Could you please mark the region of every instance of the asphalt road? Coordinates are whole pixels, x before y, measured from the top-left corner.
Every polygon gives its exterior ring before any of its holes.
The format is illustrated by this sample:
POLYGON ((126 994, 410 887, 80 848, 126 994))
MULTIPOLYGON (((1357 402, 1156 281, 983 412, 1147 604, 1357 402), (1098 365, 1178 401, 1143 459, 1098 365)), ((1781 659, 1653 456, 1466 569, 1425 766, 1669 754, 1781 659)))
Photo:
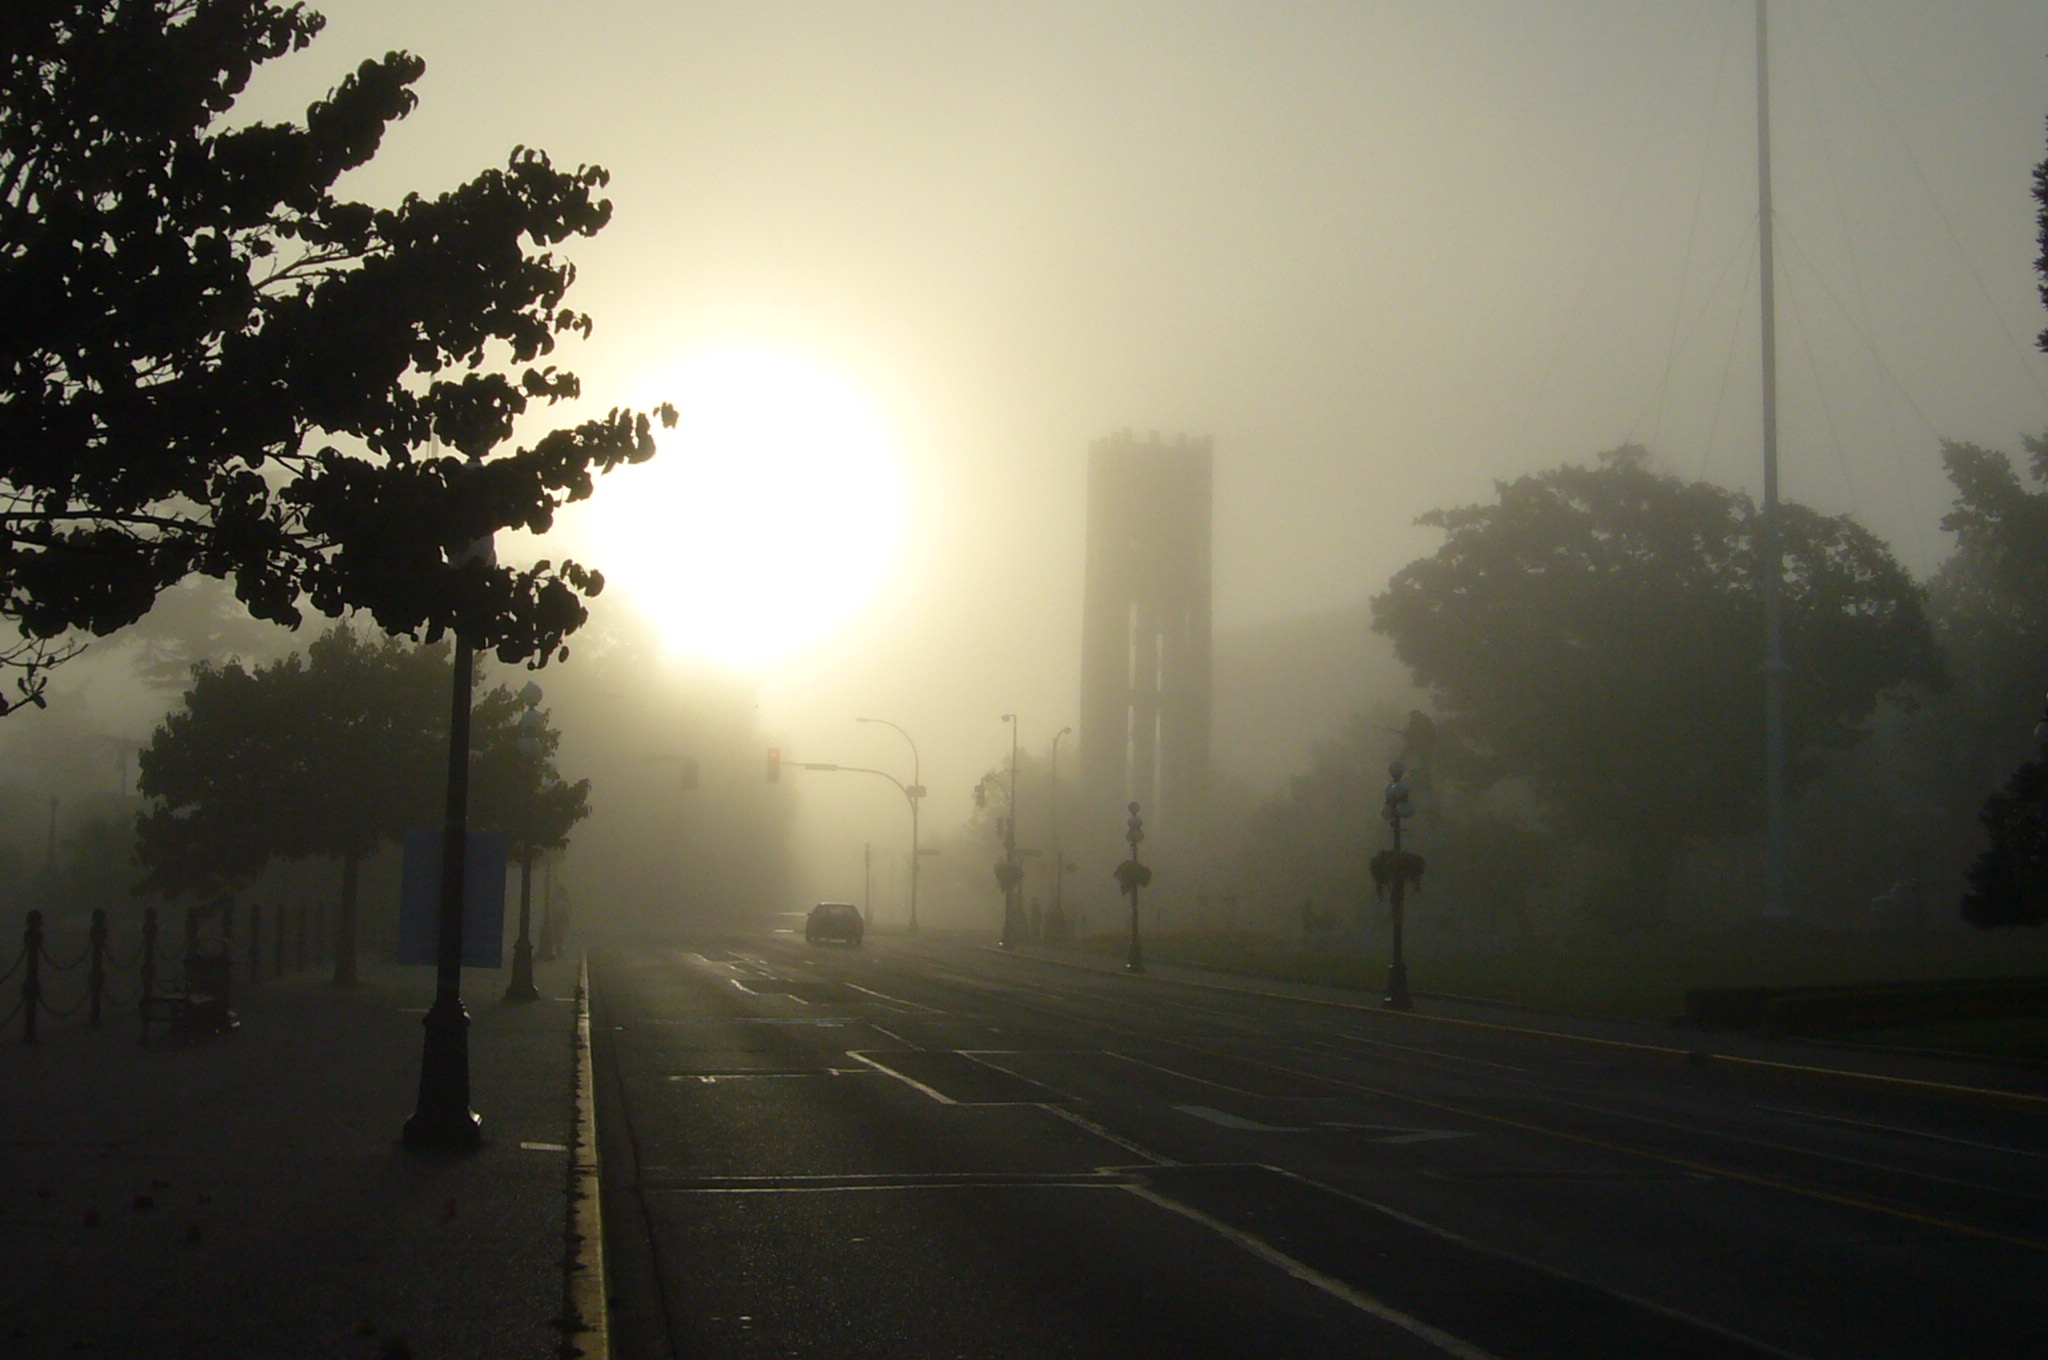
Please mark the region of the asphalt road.
POLYGON ((592 955, 592 997, 614 1354, 624 1357, 1310 1356, 1712 1360, 1773 1355, 1846 1360, 2032 1357, 2048 1351, 2048 1128, 2037 1112, 1727 1067, 1654 1062, 1622 1050, 1105 974, 963 946, 880 939, 857 951, 768 935, 617 948, 592 955))

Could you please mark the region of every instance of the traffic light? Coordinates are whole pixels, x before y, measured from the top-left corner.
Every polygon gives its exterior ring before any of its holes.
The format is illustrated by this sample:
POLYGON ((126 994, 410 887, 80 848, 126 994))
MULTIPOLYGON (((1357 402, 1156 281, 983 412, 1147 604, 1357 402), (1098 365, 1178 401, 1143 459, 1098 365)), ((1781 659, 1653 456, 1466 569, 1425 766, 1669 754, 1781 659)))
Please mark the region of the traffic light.
POLYGON ((766 782, 772 784, 779 783, 781 764, 781 753, 779 748, 772 747, 767 749, 766 782))

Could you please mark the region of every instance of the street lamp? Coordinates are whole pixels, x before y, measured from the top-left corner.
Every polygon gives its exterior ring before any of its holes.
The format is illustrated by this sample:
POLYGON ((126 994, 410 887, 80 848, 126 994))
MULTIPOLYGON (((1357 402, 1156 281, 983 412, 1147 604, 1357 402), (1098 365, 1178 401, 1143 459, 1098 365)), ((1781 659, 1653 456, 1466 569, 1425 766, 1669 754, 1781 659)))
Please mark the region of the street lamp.
POLYGON ((1397 757, 1388 767, 1390 781, 1384 793, 1382 815, 1392 828, 1393 849, 1375 854, 1370 866, 1377 896, 1390 887, 1392 953, 1383 1005, 1385 1009, 1406 1011, 1413 1008, 1403 950, 1404 900, 1406 885, 1412 881, 1419 887, 1424 864, 1421 856, 1403 851, 1401 841, 1402 822, 1415 814, 1404 779, 1406 763, 1397 757))
MULTIPOLYGON (((480 1142, 480 1118, 471 1110, 467 1035, 470 1019, 460 997, 463 939, 470 729, 473 682, 473 650, 459 628, 455 632, 440 901, 437 928, 437 979, 435 999, 423 1021, 423 1048, 416 1110, 403 1127, 403 1145, 417 1150, 443 1152, 468 1150, 480 1142)), ((494 540, 488 532, 451 556, 451 565, 459 570, 473 563, 495 565, 494 540)))
POLYGON ((1131 974, 1144 973, 1140 937, 1139 890, 1151 881, 1150 869, 1139 861, 1139 848, 1144 836, 1139 802, 1128 803, 1129 818, 1125 838, 1129 847, 1129 858, 1114 871, 1122 891, 1130 897, 1131 925, 1125 972, 1131 974))
POLYGON ((519 934, 513 950, 513 964, 505 995, 506 1001, 521 1002, 537 1000, 540 994, 533 978, 533 947, 530 935, 532 844, 543 770, 540 763, 543 747, 541 734, 546 722, 537 709, 544 694, 539 684, 529 681, 517 695, 524 709, 518 720, 518 747, 531 763, 532 783, 527 790, 520 849, 519 934))
POLYGON ((920 785, 905 785, 893 775, 876 768, 848 766, 835 763, 815 762, 798 762, 795 767, 806 771, 864 773, 882 777, 898 788, 910 804, 912 815, 913 839, 916 835, 917 815, 917 798, 922 796, 924 791, 920 785))
POLYGON ((1017 812, 1018 722, 1016 713, 1001 715, 1001 720, 1012 727, 1012 750, 1009 771, 1009 809, 1004 824, 1004 862, 998 876, 1004 893, 1004 921, 999 947, 1008 950, 1015 949, 1019 914, 1017 904, 1022 875, 1016 849, 1017 812))
POLYGON ((1060 739, 1072 732, 1071 727, 1062 727, 1052 741, 1050 765, 1050 812, 1051 834, 1055 855, 1052 913, 1048 925, 1048 933, 1054 935, 1054 943, 1065 944, 1069 936, 1063 905, 1064 858, 1058 813, 1059 784, 1057 766, 1060 739))
POLYGON ((856 723, 884 725, 898 731, 909 743, 913 756, 913 780, 908 787, 900 785, 911 807, 912 851, 910 871, 908 934, 915 935, 919 932, 918 913, 920 860, 919 805, 926 792, 921 780, 921 762, 915 741, 902 726, 888 720, 866 717, 855 717, 856 723))

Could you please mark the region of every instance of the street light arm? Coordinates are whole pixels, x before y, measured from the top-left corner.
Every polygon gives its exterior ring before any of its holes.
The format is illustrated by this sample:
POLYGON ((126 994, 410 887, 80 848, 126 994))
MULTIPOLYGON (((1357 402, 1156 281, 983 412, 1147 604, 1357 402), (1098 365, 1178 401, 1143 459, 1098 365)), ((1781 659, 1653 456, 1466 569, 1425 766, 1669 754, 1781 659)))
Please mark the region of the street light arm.
POLYGON ((797 767, 801 769, 824 772, 841 772, 870 774, 882 777, 898 788, 914 809, 916 801, 905 784, 894 776, 882 770, 865 767, 857 767, 831 763, 800 762, 797 767))
POLYGON ((869 717, 856 717, 855 722, 877 724, 889 727, 901 734, 910 746, 913 756, 913 785, 922 785, 921 768, 921 760, 915 741, 903 727, 889 720, 869 717))

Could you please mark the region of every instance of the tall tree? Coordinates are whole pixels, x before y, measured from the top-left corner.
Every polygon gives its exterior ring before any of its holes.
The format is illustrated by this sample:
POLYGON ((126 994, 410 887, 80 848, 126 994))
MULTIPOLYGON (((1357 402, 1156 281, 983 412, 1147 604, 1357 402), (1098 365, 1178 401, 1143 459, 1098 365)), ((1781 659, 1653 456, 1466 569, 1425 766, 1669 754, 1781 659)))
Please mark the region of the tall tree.
MULTIPOLYGON (((1763 625, 1759 511, 1745 495, 1659 473, 1639 446, 1603 454, 1594 466, 1566 466, 1499 484, 1496 503, 1430 512, 1420 522, 1446 531, 1438 553, 1404 567, 1372 603, 1375 627, 1434 696, 1448 736, 1480 753, 1499 775, 1523 775, 1540 801, 1546 822, 1573 839, 1604 846, 1622 863, 1615 913, 1647 920, 1660 910, 1675 857, 1695 838, 1752 833, 1761 826, 1764 746, 1759 662, 1763 625)), ((1852 745, 1883 695, 1946 683, 1918 589, 1880 541, 1852 521, 1787 504, 1779 518, 1785 573, 1789 782, 1794 793, 1817 777, 1827 753, 1852 745)))
MULTIPOLYGON (((2048 306, 2048 157, 2034 168, 2032 193, 2037 203, 2037 241, 2038 251, 2035 267, 2040 280, 2039 291, 2044 306, 2048 306)), ((2043 329, 2037 340, 2038 347, 2048 352, 2048 329, 2043 329)))
MULTIPOLYGON (((1957 553, 1943 569, 1961 623, 1967 627, 1994 688, 2008 692, 2030 678, 2033 691, 2042 687, 2036 644, 2048 609, 2048 567, 2041 556, 2048 543, 2048 494, 2023 489, 2009 459, 1971 446, 1949 446, 1944 453, 1958 500, 1942 525, 1958 534, 1957 553)), ((2013 772, 2003 789, 1987 798, 1979 817, 1989 843, 1968 872, 1969 888, 1960 906, 1964 919, 1981 928, 2020 924, 2039 926, 2048 916, 2048 757, 2038 752, 2013 772)), ((2032 192, 2038 206, 2037 271, 2041 301, 2048 306, 2048 158, 2035 166, 2032 192)), ((2033 480, 2048 483, 2048 439, 2026 439, 2033 480)), ((2048 329, 2042 330, 2036 343, 2048 352, 2048 329)))
MULTIPOLYGON (((354 981, 359 866, 364 858, 411 827, 438 824, 440 783, 446 769, 449 649, 363 635, 338 626, 298 653, 264 667, 198 667, 182 707, 168 717, 141 754, 139 789, 156 804, 138 818, 138 857, 147 871, 143 888, 177 894, 218 895, 251 878, 274 858, 331 857, 342 870, 335 947, 336 982, 354 981)), ((536 848, 559 846, 587 811, 588 781, 569 786, 554 775, 550 761, 560 735, 543 723, 535 750, 520 746, 516 719, 525 708, 501 685, 479 697, 471 722, 478 825, 492 818, 536 848)))
POLYGON ((2048 917, 2048 763, 2039 758, 2023 762, 2002 788, 1987 800, 1979 817, 1988 843, 1967 872, 1968 888, 1959 906, 1962 917, 1980 929, 2022 925, 2039 928, 2048 917))
POLYGON ((2030 754, 2028 736, 2048 681, 2038 643, 2048 630, 2048 438, 2023 438, 2027 457, 2020 467, 2005 452, 1945 441, 1941 455, 1956 496, 1941 526, 1955 536, 1955 548, 1929 581, 1930 614, 1957 681, 1955 692, 1919 716, 1909 734, 1923 754, 1913 778, 1929 800, 1959 806, 1973 804, 2017 762, 2030 754))
POLYGON ((507 660, 546 659, 585 618, 582 597, 602 587, 598 575, 571 562, 515 567, 459 560, 464 546, 501 527, 546 531, 559 505, 590 494, 593 474, 653 453, 648 417, 619 409, 499 454, 526 408, 578 396, 577 378, 543 362, 561 332, 589 333, 590 319, 561 305, 575 272, 552 248, 599 231, 611 215, 602 168, 556 169, 543 152, 516 148, 505 165, 446 192, 379 208, 337 195, 339 177, 373 159, 388 126, 411 111, 424 63, 405 52, 362 63, 296 124, 229 123, 255 67, 307 47, 324 21, 301 5, 259 0, 15 0, 0 8, 0 618, 19 632, 0 660, 16 677, 0 711, 39 700, 48 667, 71 653, 80 634, 105 635, 141 618, 161 591, 193 573, 229 580, 251 615, 296 626, 306 608, 332 617, 359 608, 386 630, 436 638, 452 628, 507 660))

